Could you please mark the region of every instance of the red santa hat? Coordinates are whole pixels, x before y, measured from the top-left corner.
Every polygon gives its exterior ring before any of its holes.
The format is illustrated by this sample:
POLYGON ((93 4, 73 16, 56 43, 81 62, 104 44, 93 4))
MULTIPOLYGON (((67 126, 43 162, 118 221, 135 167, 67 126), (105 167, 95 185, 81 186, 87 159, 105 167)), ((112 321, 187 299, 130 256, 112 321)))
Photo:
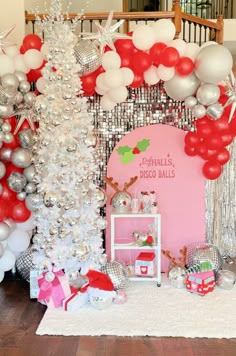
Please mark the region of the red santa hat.
POLYGON ((108 275, 102 272, 93 270, 89 270, 87 274, 86 275, 89 281, 89 282, 80 289, 81 292, 85 292, 89 286, 90 287, 95 288, 106 291, 114 291, 114 286, 112 281, 108 275))

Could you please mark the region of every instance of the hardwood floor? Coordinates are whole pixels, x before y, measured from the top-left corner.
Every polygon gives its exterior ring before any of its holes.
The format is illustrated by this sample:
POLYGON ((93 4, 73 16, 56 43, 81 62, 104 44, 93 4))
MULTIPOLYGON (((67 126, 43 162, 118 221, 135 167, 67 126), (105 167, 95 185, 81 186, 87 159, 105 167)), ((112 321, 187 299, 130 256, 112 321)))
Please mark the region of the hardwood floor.
POLYGON ((22 280, 4 280, 0 285, 0 356, 72 356, 76 355, 83 356, 231 356, 236 355, 236 339, 202 339, 172 338, 138 337, 117 337, 113 336, 93 337, 88 336, 78 337, 44 336, 37 336, 35 332, 44 314, 46 307, 34 300, 29 300, 29 286, 27 282, 22 280))

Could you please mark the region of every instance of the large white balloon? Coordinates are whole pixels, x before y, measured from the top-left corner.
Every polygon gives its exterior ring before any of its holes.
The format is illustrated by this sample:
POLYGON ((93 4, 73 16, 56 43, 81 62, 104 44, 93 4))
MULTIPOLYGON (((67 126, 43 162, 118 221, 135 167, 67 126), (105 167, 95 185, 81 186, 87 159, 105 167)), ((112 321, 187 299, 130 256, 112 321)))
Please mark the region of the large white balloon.
POLYGON ((127 98, 128 94, 128 91, 126 87, 125 86, 121 86, 119 87, 108 90, 110 91, 107 94, 111 100, 117 103, 125 102, 127 98))
POLYGON ((200 48, 198 44, 194 43, 187 43, 185 51, 184 56, 189 58, 193 60, 194 62, 200 50, 200 48))
POLYGON ((104 53, 102 57, 102 65, 105 70, 113 69, 117 69, 120 68, 121 63, 121 59, 119 55, 119 54, 114 51, 108 51, 104 53))
POLYGON ((119 69, 109 69, 111 70, 107 70, 104 74, 104 81, 105 85, 109 87, 110 88, 114 88, 122 86, 123 82, 123 78, 122 74, 119 69))
MULTIPOLYGON (((101 75, 100 73, 96 79, 96 85, 97 89, 101 92, 107 92, 109 88, 106 83, 105 80, 105 73, 101 73, 101 75)), ((101 94, 98 91, 96 92, 99 94, 101 94)))
POLYGON ((4 76, 2 75, 9 73, 14 73, 15 69, 15 67, 13 59, 4 54, 0 54, 0 76, 4 76))
POLYGON ((155 35, 155 42, 160 42, 167 43, 174 39, 176 31, 176 30, 175 26, 171 20, 165 19, 160 19, 154 23, 153 28, 155 35))
POLYGON ((103 109, 104 110, 108 111, 113 110, 116 105, 116 103, 110 99, 108 95, 104 95, 101 99, 100 104, 103 109))
POLYGON ((8 224, 4 222, 0 222, 0 241, 4 241, 5 240, 9 237, 10 233, 10 228, 8 224))
POLYGON ((156 40, 155 36, 155 32, 153 28, 153 27, 144 24, 142 25, 138 25, 134 30, 132 36, 132 40, 135 47, 141 50, 145 50, 143 51, 150 49, 154 44, 156 40))
POLYGON ((33 229, 34 229, 35 225, 35 221, 34 214, 31 214, 30 218, 24 222, 20 223, 16 223, 16 228, 23 231, 27 231, 33 229))
POLYGON ((14 57, 20 53, 20 52, 17 46, 16 45, 12 45, 14 46, 4 47, 4 52, 7 56, 12 57, 14 57))
POLYGON ((174 77, 175 73, 175 71, 174 67, 167 67, 161 64, 160 64, 157 69, 157 74, 161 80, 166 81, 170 80, 174 77))
POLYGON ((158 83, 160 81, 160 77, 158 76, 156 67, 153 64, 148 70, 144 72, 144 81, 149 85, 154 85, 158 83))
POLYGON ((179 101, 183 101, 189 96, 194 95, 200 83, 199 79, 198 79, 194 73, 189 74, 191 75, 186 76, 182 76, 176 75, 170 80, 166 82, 165 81, 164 87, 166 92, 169 97, 175 100, 179 101))
POLYGON ((231 54, 229 50, 225 47, 221 45, 213 45, 208 46, 201 49, 195 60, 195 73, 199 79, 203 82, 216 84, 222 80, 226 79, 226 78, 230 73, 232 69, 233 63, 233 59, 231 54))
POLYGON ((175 39, 168 43, 169 48, 170 47, 173 47, 177 49, 179 53, 180 57, 184 56, 184 54, 186 50, 187 43, 183 40, 179 39, 175 39))
POLYGON ((6 249, 4 254, 0 259, 0 270, 5 271, 3 272, 11 270, 14 266, 16 261, 15 255, 11 251, 7 250, 6 249))
POLYGON ((30 69, 26 64, 24 59, 24 55, 23 54, 19 54, 12 60, 14 60, 15 70, 18 71, 25 73, 27 73, 31 70, 30 69))
POLYGON ((42 64, 44 59, 44 55, 38 50, 34 49, 30 49, 26 51, 24 55, 24 59, 27 66, 31 69, 35 69, 39 68, 42 64))
POLYGON ((7 241, 8 241, 8 247, 14 252, 21 252, 25 251, 28 247, 30 243, 30 238, 28 233, 24 231, 16 229, 16 230, 11 233, 7 241))
POLYGON ((126 67, 122 67, 121 69, 120 67, 120 72, 122 73, 123 79, 123 85, 127 86, 131 84, 133 82, 134 78, 134 73, 130 68, 126 67))

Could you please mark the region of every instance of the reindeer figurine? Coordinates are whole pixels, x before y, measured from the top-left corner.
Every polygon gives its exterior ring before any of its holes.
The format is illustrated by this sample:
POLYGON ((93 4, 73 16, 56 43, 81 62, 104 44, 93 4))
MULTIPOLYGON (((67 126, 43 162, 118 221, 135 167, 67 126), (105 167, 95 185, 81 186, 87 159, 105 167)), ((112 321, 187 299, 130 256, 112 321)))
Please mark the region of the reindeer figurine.
POLYGON ((115 191, 115 192, 111 198, 110 202, 112 206, 114 212, 118 212, 120 213, 127 212, 130 210, 131 206, 132 198, 129 192, 128 193, 128 188, 136 182, 138 178, 137 176, 133 176, 135 177, 131 177, 129 182, 125 182, 124 185, 123 190, 121 190, 120 191, 118 182, 113 182, 113 178, 111 177, 105 177, 105 180, 108 185, 112 187, 115 191))

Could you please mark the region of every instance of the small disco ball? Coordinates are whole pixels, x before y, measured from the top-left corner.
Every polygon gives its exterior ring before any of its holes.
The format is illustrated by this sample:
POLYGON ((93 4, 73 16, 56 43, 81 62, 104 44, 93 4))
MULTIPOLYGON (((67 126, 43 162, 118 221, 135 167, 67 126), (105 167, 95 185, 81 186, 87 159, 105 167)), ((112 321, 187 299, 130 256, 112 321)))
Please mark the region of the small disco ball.
POLYGON ((186 263, 188 268, 194 266, 194 265, 198 265, 204 262, 210 262, 212 266, 212 270, 217 273, 221 268, 222 270, 223 263, 223 259, 217 247, 211 244, 205 243, 194 243, 196 244, 192 244, 187 247, 187 254, 186 263))
POLYGON ((232 289, 235 284, 236 280, 236 275, 233 271, 227 270, 220 270, 217 274, 217 278, 216 283, 220 288, 228 290, 232 289))
POLYGON ((186 276, 185 269, 182 268, 178 266, 176 266, 172 268, 171 269, 169 272, 168 277, 170 281, 171 285, 172 286, 176 288, 185 288, 186 280, 186 276))
POLYGON ((128 272, 127 268, 122 265, 122 264, 116 261, 110 261, 112 262, 108 262, 103 266, 101 267, 101 271, 109 276, 112 281, 115 290, 124 289, 128 287, 129 283, 128 272))
POLYGON ((74 53, 76 60, 76 62, 80 65, 81 69, 80 68, 79 74, 80 76, 87 75, 93 72, 101 65, 102 57, 100 52, 98 48, 95 43, 89 40, 85 40, 83 39, 79 41, 78 42, 74 48, 74 53))
POLYGON ((117 192, 113 197, 111 201, 111 204, 114 212, 127 212, 130 210, 131 206, 132 199, 130 194, 128 192, 120 191, 122 192, 117 192))
POLYGON ((103 297, 93 296, 89 296, 89 300, 91 305, 95 308, 101 310, 105 309, 111 305, 113 301, 113 297, 111 296, 103 297))
POLYGON ((21 277, 28 282, 30 281, 30 271, 34 269, 33 258, 33 253, 34 251, 32 246, 31 246, 28 248, 20 254, 16 261, 16 268, 21 277))

